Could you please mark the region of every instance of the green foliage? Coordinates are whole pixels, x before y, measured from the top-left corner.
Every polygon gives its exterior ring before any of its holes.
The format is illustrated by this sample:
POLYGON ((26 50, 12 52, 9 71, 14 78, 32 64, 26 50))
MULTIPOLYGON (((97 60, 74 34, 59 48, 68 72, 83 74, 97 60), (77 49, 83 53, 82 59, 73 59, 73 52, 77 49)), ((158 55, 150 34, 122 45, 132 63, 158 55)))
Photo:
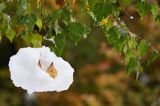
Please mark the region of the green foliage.
POLYGON ((150 3, 146 2, 143 2, 139 1, 136 5, 136 7, 138 11, 138 12, 142 18, 143 17, 146 16, 150 11, 151 10, 151 6, 150 3))
POLYGON ((42 28, 42 21, 39 17, 36 22, 37 27, 38 25, 39 30, 43 29, 42 28))
POLYGON ((0 3, 0 12, 2 12, 6 7, 4 3, 0 3))
POLYGON ((66 36, 62 34, 58 34, 58 36, 57 34, 54 40, 55 42, 55 46, 54 51, 58 56, 62 55, 65 45, 66 40, 66 36))
POLYGON ((17 23, 23 25, 24 25, 25 29, 25 30, 27 33, 32 31, 37 21, 37 19, 36 15, 32 13, 33 14, 27 14, 23 16, 18 17, 17 23))
POLYGON ((14 30, 9 30, 11 31, 7 31, 5 34, 6 36, 10 41, 11 43, 15 37, 16 33, 14 30))
POLYGON ((117 18, 119 15, 119 11, 120 13, 118 6, 117 5, 113 3, 103 2, 99 2, 95 4, 94 9, 93 11, 95 15, 97 20, 100 21, 104 18, 108 17, 109 15, 114 14, 117 18))
POLYGON ((126 71, 129 75, 130 74, 135 71, 135 72, 139 71, 137 72, 141 72, 143 69, 139 62, 139 60, 133 57, 132 56, 129 60, 129 62, 126 67, 126 71))
POLYGON ((151 7, 151 11, 154 18, 156 18, 157 17, 159 13, 159 9, 158 5, 154 4, 152 4, 151 7))
POLYGON ((107 39, 109 44, 113 44, 117 42, 118 38, 118 33, 115 27, 111 27, 106 35, 107 39))
POLYGON ((134 49, 137 47, 137 43, 136 38, 135 36, 130 36, 132 37, 128 40, 128 44, 129 48, 134 49))
POLYGON ((121 6, 125 6, 129 5, 132 1, 133 0, 121 0, 119 1, 121 6))
POLYGON ((96 3, 94 7, 94 12, 97 19, 97 20, 101 21, 102 19, 108 17, 111 13, 112 15, 112 8, 111 4, 102 2, 98 2, 100 3, 96 3))
POLYGON ((142 56, 146 53, 149 48, 149 45, 147 41, 143 40, 142 40, 138 46, 138 51, 140 55, 141 56, 142 56))
POLYGON ((39 34, 35 33, 31 33, 33 34, 23 35, 22 37, 25 42, 28 43, 29 46, 37 47, 41 47, 42 45, 41 46, 42 42, 42 38, 39 34))
POLYGON ((58 56, 62 55, 66 42, 69 42, 69 38, 76 46, 82 38, 86 38, 87 36, 94 28, 90 28, 87 24, 81 23, 76 15, 74 6, 79 4, 81 8, 83 8, 81 12, 86 16, 90 16, 93 20, 95 26, 100 28, 104 33, 108 43, 109 43, 112 48, 116 49, 119 53, 124 55, 124 63, 126 67, 126 71, 128 74, 135 73, 138 75, 143 69, 141 62, 142 57, 149 51, 153 52, 148 59, 148 64, 151 63, 159 57, 159 53, 156 49, 152 48, 150 44, 145 40, 137 40, 137 35, 129 31, 129 30, 125 24, 120 18, 120 14, 126 6, 130 6, 130 4, 134 5, 141 18, 141 19, 145 16, 149 15, 151 13, 154 18, 157 22, 160 21, 160 16, 158 3, 154 2, 146 0, 147 1, 142 1, 138 0, 138 1, 132 3, 132 0, 85 0, 77 0, 77 4, 73 4, 73 1, 65 1, 64 5, 53 9, 45 6, 47 1, 40 2, 36 1, 26 0, 21 0, 17 1, 13 1, 13 7, 9 8, 10 2, 0 2, 0 39, 5 35, 10 41, 14 43, 13 39, 17 39, 19 37, 23 39, 26 44, 26 46, 39 47, 43 44, 47 44, 58 56))
POLYGON ((148 64, 149 64, 156 60, 159 56, 160 55, 158 51, 157 50, 153 50, 151 55, 150 56, 148 60, 148 64))
POLYGON ((27 1, 28 0, 19 0, 18 6, 17 7, 17 11, 16 12, 17 16, 22 15, 27 9, 27 4, 28 6, 27 1))
POLYGON ((106 36, 107 39, 109 44, 111 44, 118 52, 122 52, 123 48, 124 48, 128 37, 126 33, 125 35, 122 30, 117 30, 117 28, 115 27, 111 27, 107 33, 106 36))
POLYGON ((68 24, 67 29, 68 33, 67 33, 69 37, 75 44, 76 45, 77 45, 81 38, 86 38, 88 33, 90 30, 90 29, 83 25, 79 23, 75 22, 72 22, 68 24))
POLYGON ((125 63, 126 65, 129 64, 130 58, 136 57, 135 56, 135 55, 132 49, 127 49, 125 52, 125 63))

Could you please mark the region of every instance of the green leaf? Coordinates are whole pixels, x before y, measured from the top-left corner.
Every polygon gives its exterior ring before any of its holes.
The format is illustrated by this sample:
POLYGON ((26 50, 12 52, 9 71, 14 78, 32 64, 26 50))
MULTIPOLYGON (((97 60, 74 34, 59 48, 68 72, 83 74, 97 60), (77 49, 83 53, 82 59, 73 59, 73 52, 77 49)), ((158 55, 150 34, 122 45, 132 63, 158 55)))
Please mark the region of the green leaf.
POLYGON ((112 10, 113 15, 118 18, 119 18, 120 12, 120 8, 115 4, 111 4, 112 10))
POLYGON ((147 41, 143 40, 142 39, 138 46, 138 52, 140 55, 141 56, 142 56, 146 53, 149 48, 149 43, 147 41))
MULTIPOLYGON (((98 3, 98 2, 102 2, 102 0, 86 0, 87 2, 85 2, 85 6, 86 4, 89 4, 89 6, 91 8, 91 10, 94 10, 94 7, 96 3, 98 3)), ((117 2, 117 0, 105 0, 104 2, 105 2, 109 4, 109 3, 116 3, 117 2)), ((80 1, 83 1, 83 0, 80 1)), ((84 1, 85 1, 85 0, 84 1)))
POLYGON ((41 18, 37 18, 36 24, 38 27, 40 31, 42 28, 42 22, 41 18))
POLYGON ((118 46, 115 46, 117 51, 120 52, 122 52, 124 47, 125 47, 126 44, 128 39, 128 36, 120 36, 120 39, 119 37, 118 41, 114 44, 118 46))
POLYGON ((54 51, 58 57, 59 56, 62 55, 65 45, 66 39, 65 35, 61 34, 57 34, 59 35, 56 35, 54 40, 55 42, 55 46, 54 51))
POLYGON ((158 51, 157 50, 153 50, 151 55, 150 56, 148 60, 148 65, 157 59, 160 55, 158 51))
POLYGON ((16 14, 18 15, 22 15, 25 11, 27 8, 27 0, 19 0, 19 5, 18 3, 16 14))
POLYGON ((142 71, 143 69, 144 68, 140 65, 139 60, 133 57, 131 57, 129 61, 129 62, 126 67, 126 71, 129 75, 133 72, 138 72, 138 73, 142 71))
POLYGON ((59 20, 68 21, 66 22, 70 21, 70 14, 69 10, 65 9, 67 8, 61 8, 63 9, 55 10, 51 15, 51 16, 46 17, 47 19, 47 23, 51 23, 49 24, 54 25, 55 21, 59 20))
POLYGON ((25 26, 26 31, 31 32, 33 29, 36 23, 37 19, 36 15, 32 13, 31 14, 27 14, 23 16, 20 16, 18 20, 17 19, 18 22, 16 23, 18 23, 25 26))
POLYGON ((106 0, 107 3, 116 3, 118 1, 116 0, 106 0))
POLYGON ((141 2, 139 1, 136 5, 137 10, 140 16, 143 17, 147 15, 151 10, 151 5, 149 3, 145 2, 141 2))
POLYGON ((122 51, 124 47, 127 42, 128 38, 127 34, 123 28, 118 28, 118 29, 115 27, 111 27, 107 32, 106 37, 109 44, 113 46, 113 48, 114 48, 119 52, 121 52, 122 51))
POLYGON ((27 47, 29 45, 33 47, 41 47, 42 41, 42 36, 37 33, 31 33, 33 34, 23 35, 22 37, 27 44, 27 47))
POLYGON ((129 64, 130 58, 135 57, 135 55, 132 49, 128 48, 127 49, 125 53, 125 64, 129 64))
POLYGON ((154 4, 152 4, 151 7, 152 7, 151 10, 153 17, 156 18, 159 13, 159 9, 158 5, 154 4))
POLYGON ((120 5, 124 7, 125 6, 129 5, 132 1, 133 0, 120 0, 119 3, 120 1, 120 5))
POLYGON ((134 49, 138 46, 137 45, 136 37, 133 36, 132 35, 128 41, 128 44, 129 48, 134 49))
POLYGON ((112 8, 111 4, 102 2, 98 2, 100 3, 96 3, 94 7, 94 11, 93 11, 98 21, 99 20, 100 21, 104 18, 108 17, 112 12, 112 8))
POLYGON ((117 27, 111 27, 108 31, 106 35, 106 36, 108 43, 112 45, 113 44, 117 42, 119 37, 118 32, 116 28, 117 27))
POLYGON ((79 23, 75 22, 72 22, 68 24, 67 29, 69 38, 75 43, 76 46, 77 44, 80 40, 82 38, 86 38, 86 36, 89 32, 91 30, 87 27, 79 23))
POLYGON ((5 34, 6 36, 10 41, 11 43, 15 37, 16 33, 14 30, 9 30, 11 31, 7 31, 5 34))
POLYGON ((5 3, 0 3, 0 12, 1 12, 6 8, 5 3))
POLYGON ((66 8, 62 8, 61 11, 60 17, 62 20, 69 21, 70 19, 70 11, 67 9, 66 8))

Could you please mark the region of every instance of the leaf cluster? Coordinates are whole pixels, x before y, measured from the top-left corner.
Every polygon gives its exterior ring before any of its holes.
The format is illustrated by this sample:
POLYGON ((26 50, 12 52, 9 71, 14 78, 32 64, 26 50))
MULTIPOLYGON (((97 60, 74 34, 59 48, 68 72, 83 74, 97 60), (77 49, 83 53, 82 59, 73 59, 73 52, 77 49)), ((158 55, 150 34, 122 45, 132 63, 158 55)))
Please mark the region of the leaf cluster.
POLYGON ((160 9, 157 3, 158 2, 154 2, 146 0, 141 1, 141 0, 134 1, 130 0, 55 0, 55 7, 57 8, 52 9, 46 6, 49 0, 37 0, 33 1, 29 0, 14 0, 9 2, 0 2, 0 40, 4 36, 8 38, 12 42, 17 39, 22 39, 27 45, 35 47, 39 47, 43 45, 49 46, 58 56, 62 55, 64 49, 67 42, 72 41, 76 46, 82 39, 87 38, 88 34, 93 30, 91 27, 86 24, 79 22, 76 18, 74 12, 74 6, 77 5, 82 8, 81 10, 84 15, 89 15, 96 24, 94 25, 101 28, 105 34, 106 39, 109 44, 120 53, 124 55, 124 64, 126 68, 126 72, 129 74, 134 73, 138 74, 143 71, 143 66, 142 62, 143 58, 149 51, 152 52, 148 56, 147 64, 151 63, 159 57, 159 53, 158 50, 154 49, 148 41, 139 39, 138 40, 137 35, 129 31, 129 30, 125 24, 120 18, 120 14, 126 6, 134 5, 141 19, 148 15, 152 15, 155 21, 160 21, 160 9))

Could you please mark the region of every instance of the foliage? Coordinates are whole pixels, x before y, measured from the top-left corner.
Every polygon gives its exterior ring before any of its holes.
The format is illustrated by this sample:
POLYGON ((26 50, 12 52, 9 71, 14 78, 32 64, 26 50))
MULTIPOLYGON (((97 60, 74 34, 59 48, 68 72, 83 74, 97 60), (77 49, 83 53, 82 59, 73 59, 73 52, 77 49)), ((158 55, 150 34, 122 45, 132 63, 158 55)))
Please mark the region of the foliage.
POLYGON ((76 46, 83 38, 87 38, 87 34, 93 30, 95 30, 90 26, 81 22, 75 17, 74 10, 74 6, 77 5, 81 7, 84 15, 89 15, 92 19, 97 27, 101 28, 105 34, 108 44, 109 44, 120 53, 124 55, 125 64, 127 73, 130 74, 133 72, 138 75, 143 70, 142 61, 144 56, 151 51, 151 56, 147 58, 148 64, 156 60, 159 56, 159 52, 150 45, 148 41, 139 39, 136 34, 132 33, 127 27, 125 23, 121 19, 120 14, 126 6, 133 5, 135 6, 140 17, 142 20, 146 16, 151 14, 155 20, 159 20, 160 13, 159 12, 159 7, 157 3, 152 1, 144 0, 143 1, 139 0, 135 2, 131 0, 55 0, 55 8, 51 8, 45 5, 51 1, 49 0, 38 0, 34 1, 28 0, 14 0, 12 1, 4 1, 0 2, 0 37, 5 36, 12 42, 20 37, 30 46, 37 47, 44 45, 48 46, 54 50, 57 55, 62 55, 64 49, 66 44, 65 43, 71 40, 76 46), (54 43, 46 43, 50 41, 54 43))

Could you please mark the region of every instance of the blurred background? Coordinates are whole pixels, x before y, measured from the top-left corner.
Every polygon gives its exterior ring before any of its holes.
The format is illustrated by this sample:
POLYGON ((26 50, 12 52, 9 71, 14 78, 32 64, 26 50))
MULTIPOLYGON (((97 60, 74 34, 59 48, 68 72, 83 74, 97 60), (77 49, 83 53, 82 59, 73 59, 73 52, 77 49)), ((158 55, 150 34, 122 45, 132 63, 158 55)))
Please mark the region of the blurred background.
MULTIPOLYGON (((15 87, 12 82, 10 78, 10 74, 8 68, 8 64, 10 56, 15 55, 21 45, 19 41, 10 42, 7 38, 3 37, 0 43, 0 106, 65 106, 127 106, 160 106, 160 58, 156 60, 153 64, 145 67, 138 80, 137 81, 134 75, 128 76, 124 70, 124 60, 123 55, 119 54, 107 44, 106 40, 104 35, 99 27, 94 27, 94 24, 90 17, 83 14, 78 6, 74 6, 74 11, 77 18, 80 22, 86 23, 92 27, 93 29, 86 39, 80 41, 80 42, 76 47, 72 42, 68 41, 63 54, 62 57, 66 60, 73 66, 75 70, 74 77, 74 81, 69 90, 61 92, 36 93, 32 95, 28 95, 23 89, 15 87)), ((156 49, 160 50, 160 23, 156 23, 152 17, 148 16, 141 20, 136 11, 135 7, 131 5, 124 10, 121 14, 121 19, 125 22, 127 26, 132 32, 137 34, 140 38, 148 40, 156 49), (133 19, 129 18, 133 15, 133 19)))

